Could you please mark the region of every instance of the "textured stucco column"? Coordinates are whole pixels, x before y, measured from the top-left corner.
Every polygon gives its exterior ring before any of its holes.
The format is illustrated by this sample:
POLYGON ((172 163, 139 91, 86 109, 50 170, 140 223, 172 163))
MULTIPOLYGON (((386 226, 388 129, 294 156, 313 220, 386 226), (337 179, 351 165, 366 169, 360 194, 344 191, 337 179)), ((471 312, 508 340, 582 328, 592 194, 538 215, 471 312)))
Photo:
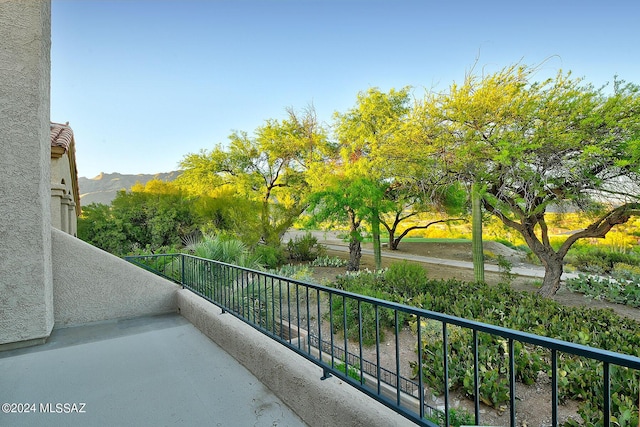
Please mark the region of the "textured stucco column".
POLYGON ((68 233, 74 236, 77 236, 77 226, 76 207, 76 203, 71 200, 70 200, 69 204, 69 208, 67 213, 68 217, 68 221, 69 227, 68 233))
POLYGON ((66 187, 61 184, 51 184, 51 204, 50 208, 51 214, 51 226, 58 229, 62 230, 62 199, 64 196, 66 187))
POLYGON ((69 221, 69 217, 70 203, 72 203, 71 196, 67 194, 62 197, 61 202, 61 210, 60 214, 61 220, 61 226, 60 230, 65 231, 63 232, 70 233, 69 221))
POLYGON ((52 277, 50 207, 51 194, 49 162, 50 158, 50 22, 51 8, 49 0, 0 0, 0 145, 2 152, 0 159, 0 210, 0 329, 0 345, 8 343, 29 344, 40 342, 50 334, 54 322, 53 309, 53 281, 52 277))

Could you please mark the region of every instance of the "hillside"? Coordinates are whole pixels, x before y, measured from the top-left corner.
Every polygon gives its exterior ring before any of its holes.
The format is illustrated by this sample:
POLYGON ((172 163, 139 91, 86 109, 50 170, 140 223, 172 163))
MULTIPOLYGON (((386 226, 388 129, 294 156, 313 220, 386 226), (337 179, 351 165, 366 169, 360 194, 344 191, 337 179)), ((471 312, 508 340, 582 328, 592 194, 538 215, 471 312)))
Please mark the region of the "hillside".
POLYGON ((166 173, 150 174, 125 174, 113 173, 109 174, 101 173, 97 176, 93 178, 78 177, 78 182, 81 201, 81 205, 85 206, 92 203, 110 204, 119 190, 128 190, 136 183, 146 184, 150 180, 157 179, 165 181, 173 181, 180 174, 179 170, 166 173))

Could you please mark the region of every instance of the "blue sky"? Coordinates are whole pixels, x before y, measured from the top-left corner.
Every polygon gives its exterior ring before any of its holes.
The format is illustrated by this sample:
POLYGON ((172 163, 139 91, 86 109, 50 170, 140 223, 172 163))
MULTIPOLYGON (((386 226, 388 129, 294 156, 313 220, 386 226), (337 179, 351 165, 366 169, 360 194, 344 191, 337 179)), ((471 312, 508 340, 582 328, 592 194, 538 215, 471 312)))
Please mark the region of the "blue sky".
POLYGON ((52 49, 51 120, 70 123, 75 133, 79 176, 94 177, 101 172, 154 173, 176 170, 184 155, 224 143, 233 130, 252 132, 267 119, 283 119, 286 107, 301 109, 313 104, 321 121, 330 124, 334 110, 344 112, 354 105, 357 93, 373 86, 385 90, 411 85, 420 97, 426 88, 446 89, 453 81, 460 81, 477 60, 476 70, 495 71, 517 62, 532 65, 543 63, 540 76, 566 70, 598 86, 612 80, 614 75, 640 85, 640 32, 637 28, 640 1, 519 1, 299 0, 116 0, 52 0, 52 49))

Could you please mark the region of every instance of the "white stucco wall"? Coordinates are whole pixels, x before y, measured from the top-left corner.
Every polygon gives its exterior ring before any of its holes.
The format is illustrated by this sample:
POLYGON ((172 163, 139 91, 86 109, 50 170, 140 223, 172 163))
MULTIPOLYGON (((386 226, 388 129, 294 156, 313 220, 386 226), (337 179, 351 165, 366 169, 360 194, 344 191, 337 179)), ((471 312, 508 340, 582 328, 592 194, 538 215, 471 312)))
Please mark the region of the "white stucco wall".
POLYGON ((111 319, 129 318, 177 311, 177 290, 181 287, 157 276, 54 228, 52 232, 53 253, 54 302, 56 327, 81 324, 111 319))
POLYGON ((48 336, 53 326, 53 288, 51 258, 50 210, 50 176, 49 171, 50 151, 49 120, 50 88, 50 0, 32 0, 26 1, 0 0, 0 147, 2 151, 0 158, 0 266, 0 344, 41 339, 48 336))

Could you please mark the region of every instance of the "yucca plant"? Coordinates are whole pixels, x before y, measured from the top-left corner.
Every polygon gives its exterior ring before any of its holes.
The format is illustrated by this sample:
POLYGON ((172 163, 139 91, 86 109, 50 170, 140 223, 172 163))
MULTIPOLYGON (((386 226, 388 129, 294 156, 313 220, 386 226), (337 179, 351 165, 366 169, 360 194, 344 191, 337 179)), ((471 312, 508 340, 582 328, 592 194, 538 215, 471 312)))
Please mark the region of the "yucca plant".
POLYGON ((252 255, 245 244, 239 240, 230 238, 225 238, 215 235, 205 235, 200 243, 194 245, 193 249, 196 256, 248 268, 256 269, 260 268, 259 259, 252 255))

